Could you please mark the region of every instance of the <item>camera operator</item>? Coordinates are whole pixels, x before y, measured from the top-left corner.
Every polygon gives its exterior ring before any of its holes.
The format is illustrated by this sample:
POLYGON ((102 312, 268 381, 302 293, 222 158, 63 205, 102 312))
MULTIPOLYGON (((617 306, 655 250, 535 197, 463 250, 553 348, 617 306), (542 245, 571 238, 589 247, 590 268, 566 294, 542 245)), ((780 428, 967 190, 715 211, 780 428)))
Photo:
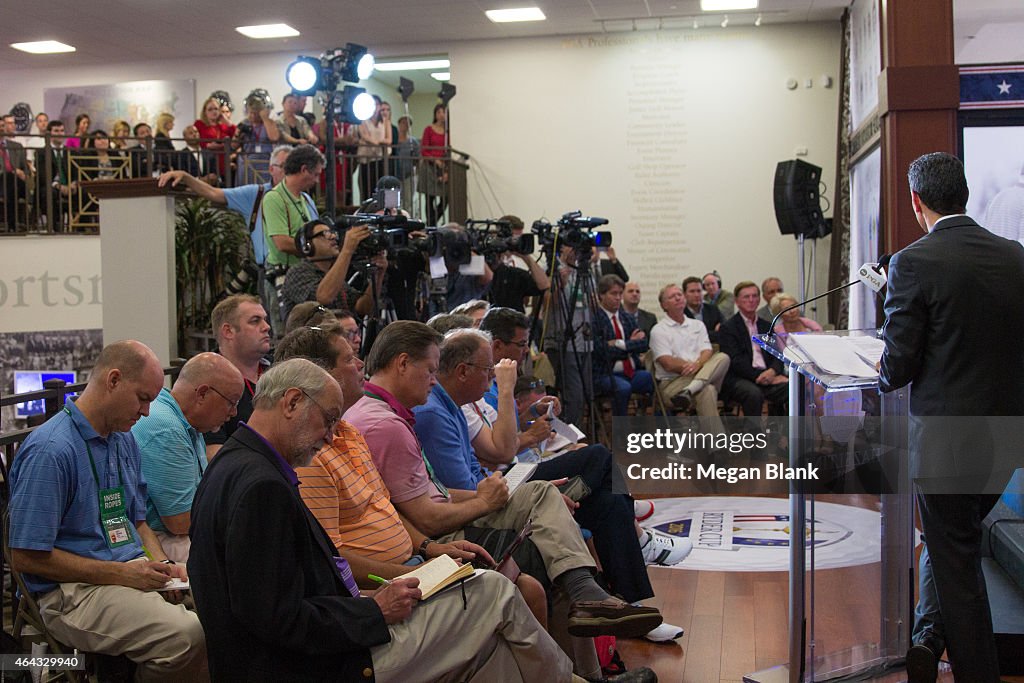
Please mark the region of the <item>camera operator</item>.
MULTIPOLYGON (((359 244, 371 234, 368 226, 352 227, 345 232, 343 243, 339 249, 338 236, 329 218, 320 218, 308 221, 295 236, 295 247, 305 257, 303 261, 289 269, 281 291, 281 307, 286 319, 294 306, 305 301, 315 301, 327 308, 353 310, 362 316, 372 312, 373 303, 371 287, 367 287, 361 292, 348 284, 347 279, 353 257, 359 244)), ((374 257, 378 291, 381 287, 386 267, 386 256, 382 253, 374 257)))
MULTIPOLYGON (((542 295, 550 286, 550 279, 531 254, 518 251, 513 248, 500 254, 493 270, 494 274, 491 287, 491 301, 494 306, 511 308, 520 312, 525 312, 524 301, 527 297, 542 295)), ((524 225, 519 217, 511 215, 501 217, 498 221, 510 224, 513 243, 522 238, 524 225)))
POLYGON ((238 184, 249 184, 261 182, 267 173, 272 149, 281 139, 280 127, 271 119, 273 106, 268 93, 265 89, 259 88, 250 92, 245 101, 246 119, 239 123, 236 129, 234 141, 235 146, 240 148, 238 178, 238 184))
MULTIPOLYGON (((474 299, 483 299, 493 278, 494 274, 485 261, 483 273, 478 275, 468 275, 461 272, 462 267, 457 260, 446 252, 445 261, 448 271, 447 279, 446 300, 449 310, 474 299)), ((463 227, 456 223, 447 223, 443 229, 451 231, 464 232, 463 227)), ((473 248, 470 253, 474 258, 481 255, 473 248)))

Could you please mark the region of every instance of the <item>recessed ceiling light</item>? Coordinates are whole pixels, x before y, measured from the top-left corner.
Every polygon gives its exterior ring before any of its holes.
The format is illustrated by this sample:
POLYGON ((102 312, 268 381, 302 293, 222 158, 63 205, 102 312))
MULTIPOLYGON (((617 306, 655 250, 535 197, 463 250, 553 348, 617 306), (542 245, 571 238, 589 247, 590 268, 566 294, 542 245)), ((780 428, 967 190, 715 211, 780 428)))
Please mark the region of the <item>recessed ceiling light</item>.
POLYGON ((49 40, 44 41, 40 41, 16 43, 11 44, 11 48, 34 54, 44 54, 74 52, 77 51, 75 47, 57 41, 49 40))
POLYGON ((701 7, 702 11, 718 11, 741 10, 756 9, 758 6, 758 0, 701 0, 701 7))
POLYGON ((449 81, 451 76, 450 72, 434 72, 429 75, 436 80, 440 81, 445 82, 449 81))
POLYGON ((450 60, 446 59, 434 59, 432 60, 423 60, 392 62, 376 62, 376 71, 399 71, 418 70, 450 68, 450 60))
POLYGON ((496 23, 501 23, 545 20, 547 16, 537 7, 525 7, 521 8, 487 10, 485 13, 489 20, 496 23))
POLYGON ((236 27, 236 31, 248 37, 255 39, 263 39, 299 36, 300 32, 286 24, 279 23, 273 24, 246 26, 236 27))

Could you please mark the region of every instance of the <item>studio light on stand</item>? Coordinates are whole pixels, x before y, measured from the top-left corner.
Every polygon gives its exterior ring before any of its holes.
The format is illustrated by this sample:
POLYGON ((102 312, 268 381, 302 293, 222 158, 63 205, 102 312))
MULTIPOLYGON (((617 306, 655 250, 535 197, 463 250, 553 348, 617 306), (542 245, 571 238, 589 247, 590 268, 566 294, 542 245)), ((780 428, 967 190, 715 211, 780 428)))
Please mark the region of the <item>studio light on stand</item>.
POLYGON ((347 84, 342 91, 337 90, 341 83, 356 83, 371 76, 375 66, 374 56, 363 46, 348 42, 344 47, 328 50, 317 59, 301 55, 287 67, 285 77, 288 84, 296 94, 309 96, 319 92, 324 92, 326 139, 325 144, 330 158, 326 170, 326 214, 333 216, 336 203, 336 159, 334 125, 336 118, 348 123, 357 123, 369 119, 375 112, 375 102, 365 89, 347 84))

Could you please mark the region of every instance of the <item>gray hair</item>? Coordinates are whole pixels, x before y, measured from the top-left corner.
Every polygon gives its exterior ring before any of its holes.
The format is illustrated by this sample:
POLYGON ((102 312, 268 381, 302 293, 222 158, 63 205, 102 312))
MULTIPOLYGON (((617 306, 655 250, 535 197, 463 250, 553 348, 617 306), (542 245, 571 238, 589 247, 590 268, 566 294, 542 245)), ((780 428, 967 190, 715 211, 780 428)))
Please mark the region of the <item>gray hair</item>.
POLYGON ((440 373, 445 374, 453 372, 459 365, 472 362, 473 358, 481 347, 491 344, 492 338, 489 333, 473 328, 461 328, 452 330, 446 334, 440 349, 440 358, 439 369, 440 373))
POLYGON ((269 158, 273 161, 279 154, 284 153, 290 154, 295 148, 293 145, 287 144, 281 144, 274 147, 269 158))
POLYGON ((289 389, 294 388, 301 390, 314 397, 321 394, 329 382, 336 382, 324 369, 305 358, 294 358, 275 364, 261 376, 257 383, 253 403, 254 409, 268 410, 273 408, 289 389))
POLYGON ((463 328, 470 328, 474 326, 474 320, 469 315, 450 313, 440 313, 431 317, 426 324, 439 333, 443 335, 453 330, 463 328))

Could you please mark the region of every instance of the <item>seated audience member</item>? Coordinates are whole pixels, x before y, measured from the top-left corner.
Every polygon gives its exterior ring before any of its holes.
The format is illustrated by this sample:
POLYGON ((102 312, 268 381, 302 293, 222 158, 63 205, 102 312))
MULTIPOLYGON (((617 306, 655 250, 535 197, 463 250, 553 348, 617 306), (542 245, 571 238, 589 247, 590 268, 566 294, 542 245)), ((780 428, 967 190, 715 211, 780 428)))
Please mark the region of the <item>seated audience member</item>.
POLYGON ((723 289, 721 279, 716 270, 704 275, 702 281, 702 285, 705 292, 704 302, 718 307, 724 319, 729 319, 735 314, 735 303, 733 293, 723 289))
POLYGON ((600 313, 593 318, 593 330, 595 338, 592 366, 595 393, 612 393, 613 416, 627 416, 628 405, 631 394, 636 393, 649 396, 653 391, 653 380, 649 372, 644 369, 639 355, 647 351, 649 341, 645 333, 637 328, 632 316, 620 314, 624 285, 623 281, 616 275, 605 275, 598 281, 597 290, 600 313))
POLYGON ((307 301, 293 306, 286 321, 285 330, 286 335, 299 328, 334 323, 337 319, 333 311, 315 301, 307 301))
POLYGON ((686 305, 684 312, 686 316, 700 321, 704 324, 709 340, 713 344, 718 344, 721 325, 725 319, 718 307, 704 302, 702 296, 702 285, 700 279, 693 276, 683 279, 682 288, 686 305))
MULTIPOLYGON (((455 489, 474 490, 487 475, 477 457, 477 446, 491 460, 503 465, 512 462, 518 449, 513 393, 517 362, 509 357, 494 361, 491 335, 478 330, 463 329, 449 332, 442 345, 438 380, 426 404, 415 409, 416 422, 414 427, 429 461, 443 484, 455 489), (500 406, 495 413, 481 400, 492 374, 497 376, 500 406), (489 366, 493 368, 485 382, 477 370, 489 366)), ((644 563, 675 564, 685 558, 692 546, 688 539, 679 539, 642 529, 635 523, 633 502, 629 495, 612 493, 612 461, 610 452, 600 444, 576 449, 538 465, 532 479, 538 481, 580 477, 589 492, 578 501, 575 516, 577 523, 591 532, 604 573, 615 593, 632 603, 654 596, 644 563)), ((646 636, 655 640, 667 640, 682 636, 682 629, 668 624, 662 624, 646 636)))
POLYGON ((635 281, 624 283, 624 288, 621 307, 621 311, 633 317, 636 328, 642 330, 649 340, 651 330, 658 321, 655 314, 639 308, 641 297, 641 292, 640 285, 635 281))
POLYGON ((224 357, 214 353, 202 353, 190 359, 182 368, 172 388, 163 388, 151 405, 149 415, 140 419, 131 429, 140 453, 142 473, 147 483, 146 514, 147 522, 160 541, 168 558, 176 562, 187 563, 190 541, 188 535, 193 497, 207 465, 206 445, 202 433, 219 429, 227 419, 235 415, 237 405, 245 390, 241 372, 224 357))
MULTIPOLYGON (((409 567, 446 553, 455 560, 468 562, 476 560, 493 565, 493 557, 483 548, 464 539, 444 544, 432 541, 410 524, 403 521, 392 504, 364 440, 358 431, 342 419, 336 427, 330 444, 319 451, 310 465, 295 470, 300 479, 300 495, 324 528, 339 554, 348 561, 358 584, 365 588, 377 588, 376 584, 367 578, 370 573, 390 580, 409 571, 409 567)), ((319 328, 299 329, 283 338, 275 350, 275 363, 302 356, 325 368, 341 386, 345 411, 362 397, 363 366, 336 323, 319 328)), ((547 623, 547 604, 543 586, 524 573, 516 582, 533 614, 544 627, 547 623)))
POLYGON ((361 351, 362 343, 362 331, 359 323, 351 312, 345 310, 337 311, 336 318, 342 329, 343 335, 349 343, 356 355, 362 357, 361 351))
POLYGON ((713 350, 705 327, 697 321, 685 315, 686 300, 681 289, 675 284, 664 286, 659 294, 659 301, 667 316, 652 329, 651 352, 655 362, 656 376, 662 392, 677 408, 687 410, 693 406, 699 416, 705 418, 715 433, 724 433, 717 406, 718 397, 730 363, 729 356, 713 350))
POLYGON ((765 303, 757 310, 757 315, 770 323, 774 315, 770 308, 773 298, 785 289, 784 288, 781 280, 776 277, 768 277, 762 283, 762 296, 765 303))
MULTIPOLYGON (((301 302, 314 301, 328 308, 353 309, 360 315, 370 314, 373 304, 371 287, 366 287, 362 293, 348 284, 349 268, 358 245, 371 234, 368 226, 363 225, 346 230, 343 244, 339 246, 338 235, 326 219, 316 218, 306 223, 296 234, 294 240, 296 250, 303 256, 303 260, 289 269, 280 293, 282 315, 287 319, 293 307, 301 302)), ((376 271, 378 289, 382 286, 385 268, 379 266, 376 271)))
MULTIPOLYGON (((490 290, 491 301, 494 306, 511 308, 521 312, 525 311, 524 301, 529 297, 539 296, 550 288, 550 279, 531 254, 506 251, 500 255, 493 269, 494 275, 490 290)), ((510 223, 513 238, 523 234, 524 228, 523 221, 517 216, 507 215, 498 220, 510 223)))
POLYGON ((131 125, 126 121, 119 119, 114 122, 111 131, 111 148, 124 151, 128 148, 128 142, 131 136, 131 125))
POLYGON ((240 423, 247 420, 252 411, 252 401, 256 382, 269 365, 264 356, 271 350, 270 327, 267 315, 257 296, 238 294, 228 297, 216 305, 211 314, 211 324, 218 346, 218 352, 233 364, 242 374, 245 389, 237 406, 237 414, 229 419, 218 429, 204 434, 208 458, 212 457, 233 433, 240 423))
POLYGON ((214 679, 432 681, 447 678, 470 680, 477 674, 501 681, 572 680, 571 663, 531 614, 510 581, 490 571, 456 589, 440 593, 428 603, 419 604, 418 581, 398 579, 363 598, 346 561, 338 556, 328 536, 300 499, 296 469, 308 466, 318 450, 331 440, 344 405, 341 387, 327 372, 306 359, 296 358, 274 365, 259 381, 250 422, 238 429, 207 471, 196 495, 191 530, 193 543, 189 564, 195 602, 208 638, 210 674, 214 679))
POLYGON ((760 296, 758 286, 749 280, 736 285, 734 293, 739 312, 723 324, 720 337, 722 351, 728 355, 731 361, 723 386, 723 395, 729 399, 740 403, 746 418, 757 418, 761 416, 763 400, 768 400, 770 415, 785 415, 788 402, 788 379, 783 373, 783 362, 761 349, 751 338, 756 335, 768 333, 769 322, 757 317, 756 311, 760 296))
POLYGON ((140 455, 129 428, 145 414, 161 390, 164 377, 158 358, 149 348, 137 341, 120 341, 105 347, 98 358, 87 386, 77 401, 68 401, 62 411, 34 430, 18 451, 10 472, 11 496, 9 507, 11 562, 35 596, 46 628, 58 641, 81 651, 127 657, 137 664, 137 681, 205 680, 206 649, 203 630, 196 615, 178 603, 182 597, 180 591, 158 592, 172 579, 187 580, 184 567, 168 562, 160 542, 146 522, 145 482, 140 472, 140 455))
POLYGON ((451 309, 450 313, 458 315, 467 315, 473 320, 471 327, 479 327, 480 322, 492 305, 489 302, 478 299, 473 299, 451 309))
POLYGON ((83 112, 77 115, 75 119, 75 129, 73 135, 69 136, 64 146, 69 149, 82 148, 88 136, 91 125, 91 119, 89 115, 83 112))
MULTIPOLYGON (((639 637, 661 624, 661 614, 654 608, 632 606, 607 594, 596 582, 593 575, 594 563, 558 490, 548 482, 533 481, 522 484, 511 498, 504 477, 498 472, 480 481, 475 491, 447 488, 438 478, 414 431, 415 418, 411 409, 426 402, 436 381, 440 354, 438 344, 442 337, 426 325, 412 321, 398 321, 383 328, 365 360, 370 380, 364 386, 364 397, 345 413, 346 419, 362 433, 398 512, 424 533, 448 541, 464 537, 464 527, 520 529, 531 519, 534 529, 532 539, 543 561, 547 580, 567 595, 572 604, 568 621, 569 634, 584 637, 602 634, 639 637)), ((483 387, 490 381, 489 370, 476 368, 483 387)))
POLYGON ((478 321, 468 315, 453 313, 440 313, 431 317, 426 324, 443 336, 453 329, 472 328, 478 326, 478 321))
MULTIPOLYGON (((782 315, 776 324, 774 332, 781 333, 821 332, 823 328, 816 321, 802 316, 799 308, 793 308, 782 315)), ((784 292, 780 292, 771 299, 769 322, 784 309, 798 303, 795 297, 784 292)))

